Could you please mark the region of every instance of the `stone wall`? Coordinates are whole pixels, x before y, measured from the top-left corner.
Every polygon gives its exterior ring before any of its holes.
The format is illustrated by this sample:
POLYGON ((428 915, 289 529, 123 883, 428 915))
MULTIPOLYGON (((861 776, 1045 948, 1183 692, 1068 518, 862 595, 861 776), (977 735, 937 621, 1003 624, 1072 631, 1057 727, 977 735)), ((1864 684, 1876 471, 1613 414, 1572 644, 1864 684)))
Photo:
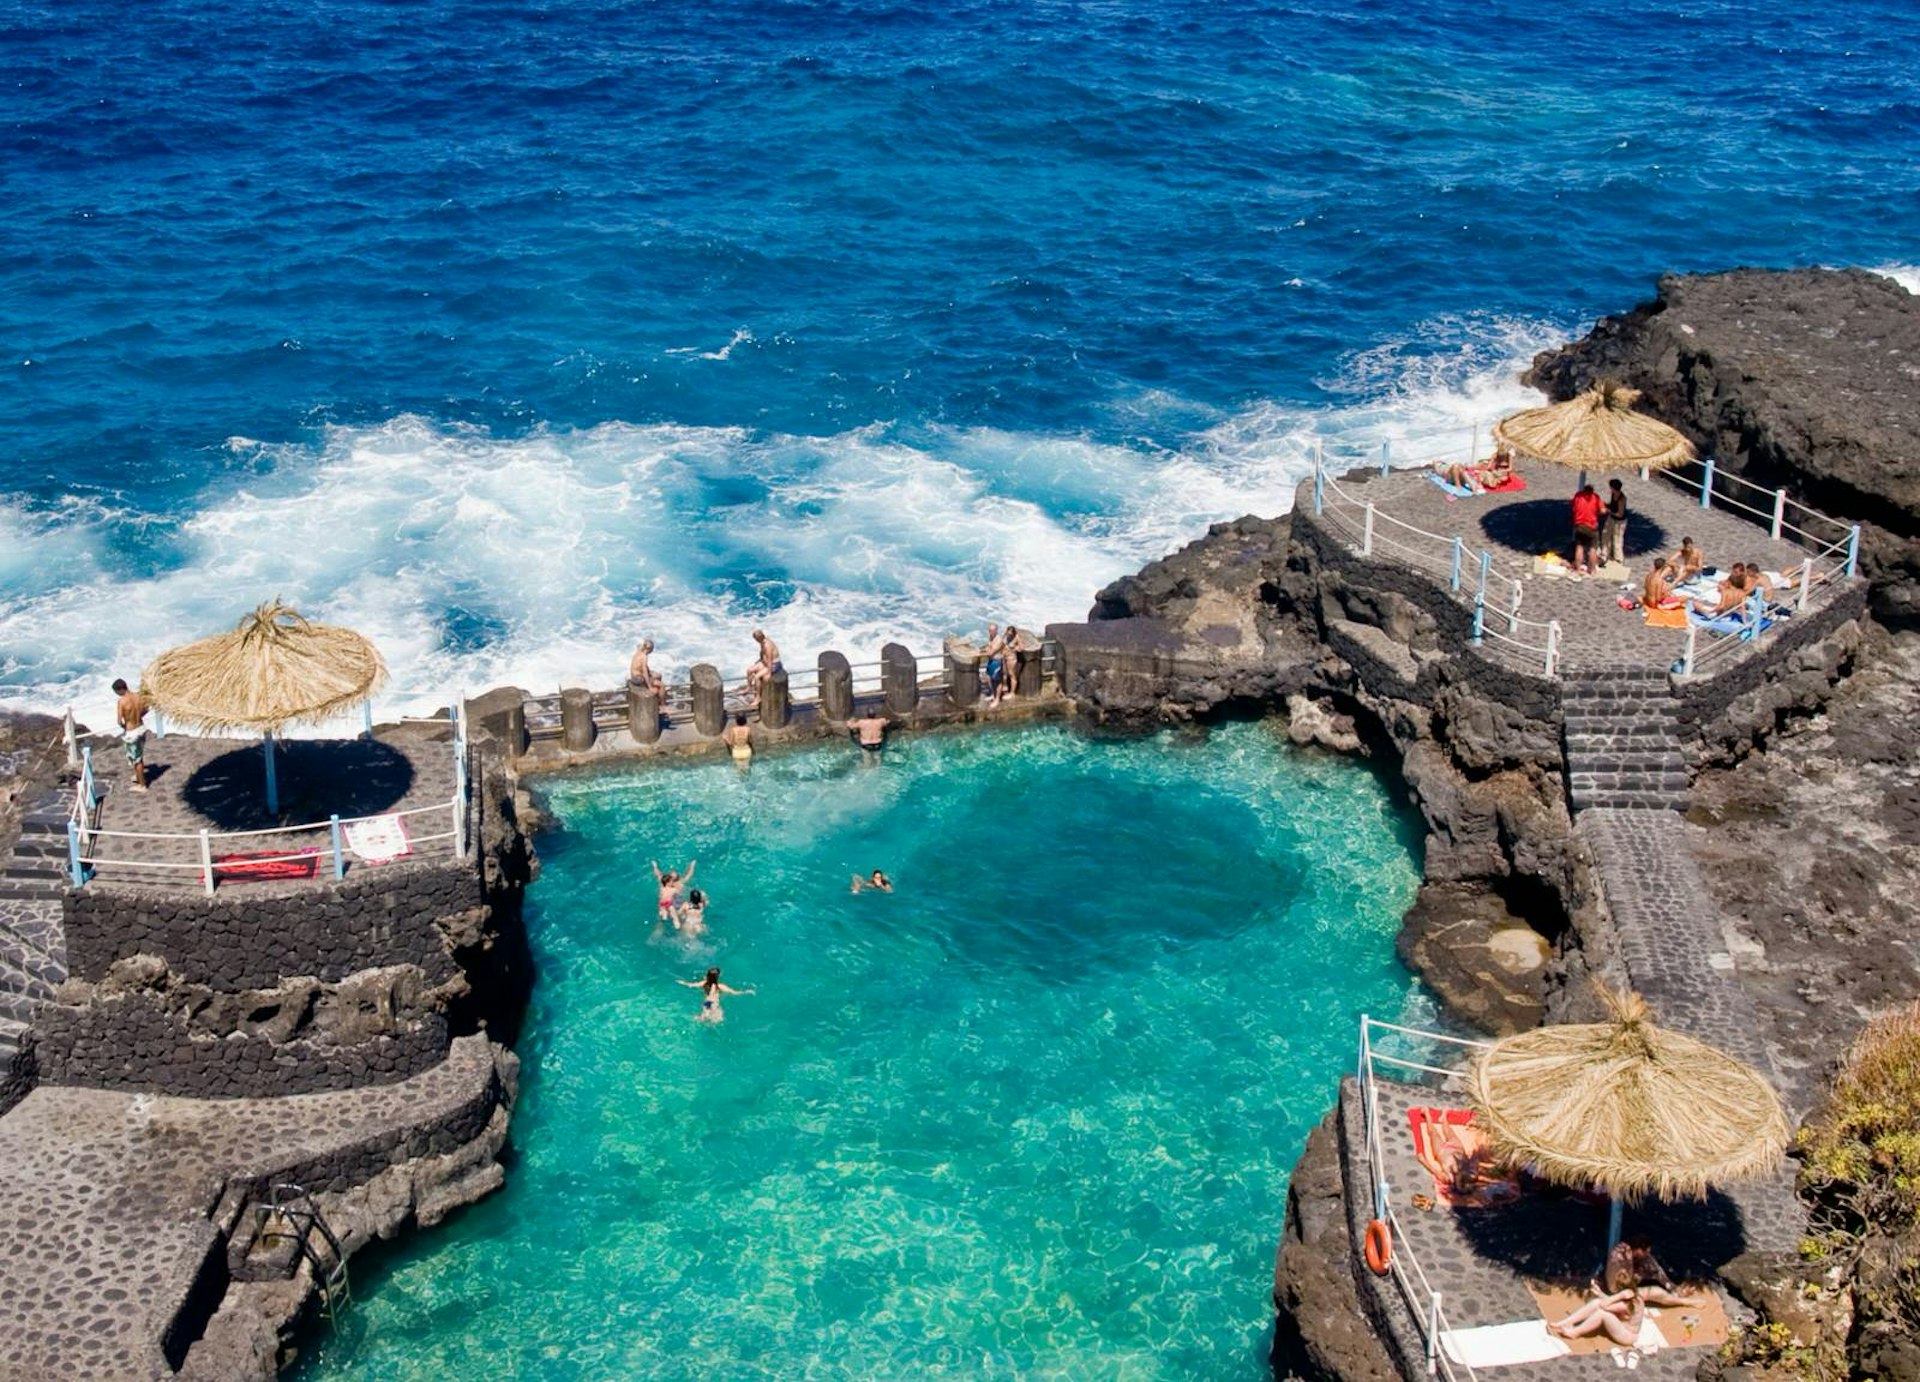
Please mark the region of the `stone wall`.
POLYGON ((76 979, 99 981, 116 962, 140 954, 161 956, 172 970, 191 980, 226 989, 262 988, 296 974, 335 982, 361 970, 399 963, 417 964, 433 982, 442 982, 455 973, 441 921, 485 905, 480 869, 473 861, 400 862, 358 872, 339 882, 271 895, 247 895, 244 884, 210 896, 200 893, 95 886, 68 894, 65 906, 69 973, 76 979))
POLYGON ((202 1098, 270 1097, 393 1083, 419 1073, 444 1060, 449 1044, 447 1021, 431 1011, 394 1030, 345 1045, 314 1038, 282 1040, 269 1033, 236 1031, 219 1037, 197 1029, 189 1018, 146 995, 132 995, 76 1006, 47 1004, 35 1022, 40 1076, 46 1083, 202 1098))

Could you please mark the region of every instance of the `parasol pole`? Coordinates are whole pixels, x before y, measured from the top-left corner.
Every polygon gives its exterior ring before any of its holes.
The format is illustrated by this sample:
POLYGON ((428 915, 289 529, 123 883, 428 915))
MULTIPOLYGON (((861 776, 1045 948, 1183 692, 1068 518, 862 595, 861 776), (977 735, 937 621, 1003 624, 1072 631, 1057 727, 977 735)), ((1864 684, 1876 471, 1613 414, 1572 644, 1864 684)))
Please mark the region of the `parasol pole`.
POLYGON ((1620 1241, 1622 1235, 1623 1219, 1623 1202, 1617 1191, 1610 1194, 1607 1252, 1609 1256, 1620 1241))
POLYGON ((263 736, 267 809, 270 815, 279 815, 279 804, 274 733, 269 729, 263 736))

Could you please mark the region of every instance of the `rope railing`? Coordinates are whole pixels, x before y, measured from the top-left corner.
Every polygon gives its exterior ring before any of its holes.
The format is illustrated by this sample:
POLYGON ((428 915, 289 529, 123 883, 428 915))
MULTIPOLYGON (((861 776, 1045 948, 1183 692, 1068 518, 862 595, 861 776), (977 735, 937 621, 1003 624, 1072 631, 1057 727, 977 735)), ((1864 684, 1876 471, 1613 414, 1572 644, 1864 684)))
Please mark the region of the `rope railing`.
POLYGON ((1724 633, 1709 632, 1704 642, 1701 638, 1702 627, 1690 612, 1684 647, 1676 669, 1683 676, 1703 675, 1702 669, 1731 661, 1742 646, 1767 635, 1780 616, 1802 614, 1810 604, 1813 588, 1832 589, 1853 575, 1849 559, 1855 540, 1851 530, 1848 535, 1810 554, 1800 563, 1798 576, 1789 593, 1777 590, 1770 601, 1764 593, 1756 590, 1742 605, 1740 630, 1724 633))
POLYGON ((1382 1143, 1375 1065, 1380 1064, 1448 1079, 1465 1073, 1463 1067, 1446 1067, 1381 1053, 1375 1046, 1374 1033, 1389 1032, 1470 1051, 1487 1049, 1488 1043, 1381 1022, 1361 1015, 1357 1077, 1359 1083, 1372 1216, 1386 1226, 1392 1246, 1386 1269, 1422 1337, 1427 1373, 1451 1379, 1476 1379, 1475 1370, 1467 1363, 1456 1364, 1447 1354, 1443 1340, 1449 1329, 1442 1296, 1412 1250, 1392 1202, 1382 1143))
POLYGON ((1790 541, 1812 550, 1838 545, 1849 546, 1857 559, 1858 525, 1849 525, 1790 497, 1783 487, 1771 489, 1718 468, 1712 456, 1661 472, 1663 478, 1683 491, 1698 497, 1701 508, 1716 506, 1749 515, 1767 528, 1771 539, 1790 541), (1752 496, 1758 502, 1744 502, 1727 492, 1734 487, 1752 496), (1812 531, 1806 524, 1821 524, 1828 530, 1825 536, 1812 531), (1787 521, 1790 508, 1803 516, 1801 523, 1787 521))
MULTIPOLYGON (((449 814, 448 830, 406 837, 409 846, 452 840, 456 858, 468 858, 468 811, 470 807, 466 726, 460 702, 454 702, 442 715, 409 718, 416 722, 451 724, 454 732, 454 789, 450 799, 417 807, 346 817, 332 815, 326 820, 244 830, 182 832, 110 830, 98 826, 98 805, 94 798, 90 747, 84 748, 82 776, 69 822, 69 874, 72 887, 83 888, 101 866, 199 872, 206 893, 214 893, 221 862, 213 857, 213 848, 222 842, 271 836, 282 837, 327 831, 334 879, 346 876, 345 831, 352 826, 372 821, 449 814), (164 849, 170 842, 192 842, 197 846, 198 860, 191 862, 101 855, 93 851, 94 841, 114 839, 159 842, 164 849)), ((304 861, 316 857, 316 851, 305 849, 296 852, 249 856, 247 866, 304 861)))

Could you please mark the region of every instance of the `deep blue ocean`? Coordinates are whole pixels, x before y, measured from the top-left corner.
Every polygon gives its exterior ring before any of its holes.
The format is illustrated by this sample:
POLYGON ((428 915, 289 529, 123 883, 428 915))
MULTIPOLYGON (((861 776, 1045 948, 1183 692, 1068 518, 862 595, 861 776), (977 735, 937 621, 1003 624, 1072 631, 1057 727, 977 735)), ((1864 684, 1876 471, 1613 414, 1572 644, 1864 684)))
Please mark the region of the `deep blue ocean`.
POLYGON ((830 643, 864 656, 898 633, 926 647, 948 628, 1080 616, 1095 587, 1235 512, 1283 509, 1314 437, 1359 448, 1451 435, 1532 398, 1513 378, 1531 354, 1648 295, 1659 271, 1818 262, 1884 268, 1920 284, 1920 16, 1911 0, 1824 5, 1696 0, 1641 13, 1595 2, 1170 3, 434 3, 15 3, 0 19, 0 697, 105 716, 103 681, 275 594, 377 637, 404 693, 611 679, 637 634, 652 632, 668 669, 747 662, 746 626, 763 621, 801 658, 830 643))

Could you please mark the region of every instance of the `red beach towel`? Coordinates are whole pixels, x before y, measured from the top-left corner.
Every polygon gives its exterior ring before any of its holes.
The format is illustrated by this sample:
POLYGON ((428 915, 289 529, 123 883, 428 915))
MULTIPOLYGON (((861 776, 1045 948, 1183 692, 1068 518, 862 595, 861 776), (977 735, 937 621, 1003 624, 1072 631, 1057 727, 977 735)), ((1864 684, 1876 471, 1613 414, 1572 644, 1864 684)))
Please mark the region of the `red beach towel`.
POLYGON ((317 873, 321 857, 320 850, 308 848, 297 851, 256 851, 212 856, 213 871, 217 880, 234 882, 313 878, 317 873))

